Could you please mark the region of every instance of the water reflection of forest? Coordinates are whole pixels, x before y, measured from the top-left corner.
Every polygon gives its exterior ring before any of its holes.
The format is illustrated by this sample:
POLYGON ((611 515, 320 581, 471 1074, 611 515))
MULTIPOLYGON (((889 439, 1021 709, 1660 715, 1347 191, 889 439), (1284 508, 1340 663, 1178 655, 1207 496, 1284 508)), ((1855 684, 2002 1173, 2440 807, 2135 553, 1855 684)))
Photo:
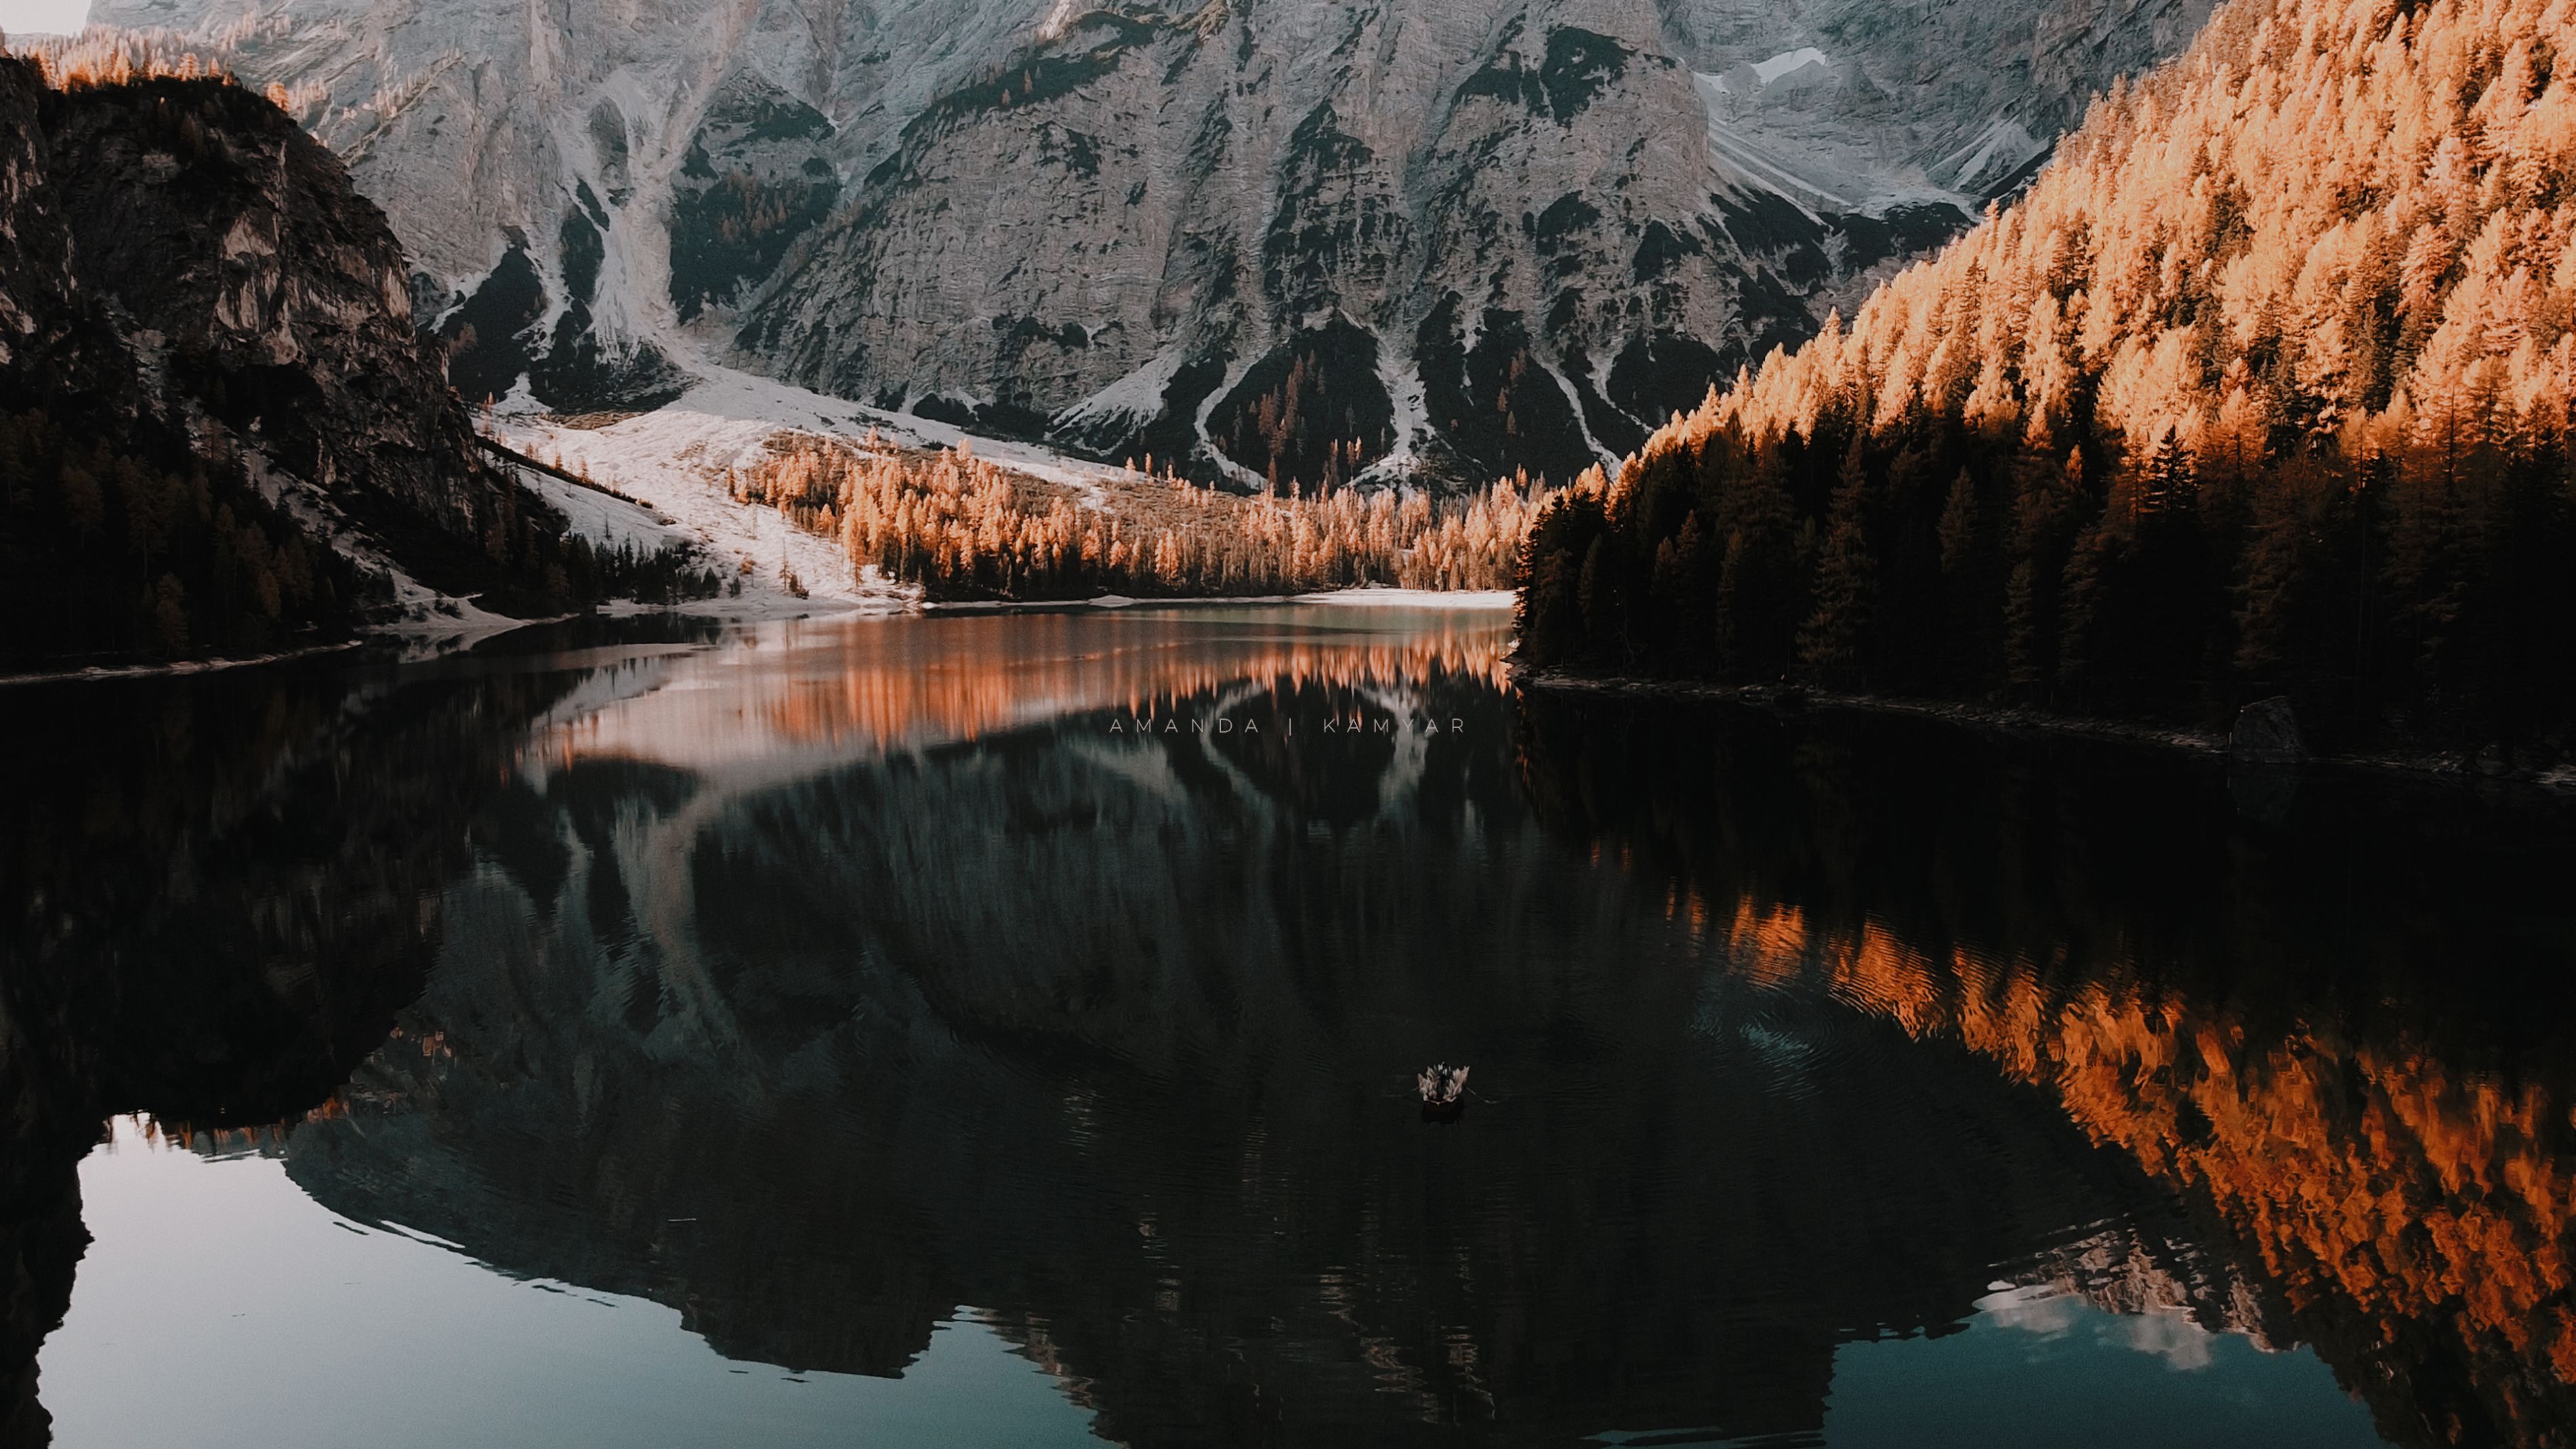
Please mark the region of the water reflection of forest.
POLYGON ((0 929, 0 1284, 0 1446, 43 1445, 51 1421, 35 1395, 35 1352, 64 1314, 87 1238, 75 1170, 109 1114, 137 1112, 216 1130, 294 1119, 328 1100, 420 991, 439 949, 439 906, 448 883, 471 868, 468 826, 531 723, 568 684, 561 676, 408 682, 390 672, 332 667, 12 692, 12 749, 0 763, 0 797, 10 801, 9 829, 0 833, 0 897, 13 905, 0 929))
POLYGON ((1751 983, 1840 1001, 1919 1040, 1964 1044, 2011 1079, 2044 1087, 2077 1126, 2215 1214, 2392 1437, 2407 1443, 2567 1443, 2576 1411, 2576 1318, 2569 1257, 2576 1238, 2576 1084, 2567 1025, 2576 914, 2563 886, 2576 862, 2565 806, 2539 800, 2472 802, 2455 787, 2225 772, 2117 749, 1982 741, 1863 721, 1810 722, 1539 702, 1524 722, 1521 759, 1540 811, 1558 831, 1612 847, 1751 983))
POLYGON ((2557 814, 2225 774, 2167 757, 1823 719, 1511 700, 1495 686, 1499 629, 1415 636, 1071 617, 980 663, 886 625, 816 631, 753 662, 703 651, 442 676, 179 690, 56 720, 15 778, 32 806, 8 867, 33 909, 7 940, 5 1079, 17 1112, 0 1234, 18 1269, 5 1323, 15 1443, 42 1433, 28 1366, 67 1295, 81 1240, 71 1169, 105 1111, 149 1110, 184 1132, 290 1118, 262 1141, 326 1207, 444 1237, 498 1267, 667 1301, 725 1354, 800 1368, 899 1373, 958 1304, 975 1304, 1127 1442, 1569 1442, 1605 1428, 1814 1433, 1843 1343, 1953 1329, 1999 1276, 2276 1345, 2311 1341, 2401 1443, 2563 1443, 2569 1357, 2568 836, 2557 814), (1110 735, 1121 711, 1242 709, 1249 689, 1275 711, 1402 707, 1469 727, 1293 749, 1275 738, 1110 735), (1401 1094, 1430 1056, 1472 1061, 1487 1100, 1457 1129, 1424 1129, 1401 1094), (731 734, 716 709, 739 679, 751 704, 731 734))

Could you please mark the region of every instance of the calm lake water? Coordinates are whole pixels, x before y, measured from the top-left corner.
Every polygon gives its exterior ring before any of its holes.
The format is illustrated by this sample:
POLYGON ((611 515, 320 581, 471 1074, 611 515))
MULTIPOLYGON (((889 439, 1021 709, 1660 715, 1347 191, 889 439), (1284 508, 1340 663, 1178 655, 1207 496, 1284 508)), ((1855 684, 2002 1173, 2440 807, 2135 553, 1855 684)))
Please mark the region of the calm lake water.
POLYGON ((0 1080, 11 1136, 0 1174, 0 1444, 92 1446, 1609 1444, 2248 1446, 2568 1443, 2575 1409, 2576 829, 2563 807, 2380 779, 2272 773, 2099 744, 1984 737, 1910 721, 1514 695, 1506 614, 1283 605, 816 621, 744 629, 652 622, 519 636, 435 665, 353 664, 0 692, 10 734, 0 1080), (1475 1100, 1454 1124, 1422 1121, 1410 1074, 1435 1059, 1471 1063, 1475 1100))

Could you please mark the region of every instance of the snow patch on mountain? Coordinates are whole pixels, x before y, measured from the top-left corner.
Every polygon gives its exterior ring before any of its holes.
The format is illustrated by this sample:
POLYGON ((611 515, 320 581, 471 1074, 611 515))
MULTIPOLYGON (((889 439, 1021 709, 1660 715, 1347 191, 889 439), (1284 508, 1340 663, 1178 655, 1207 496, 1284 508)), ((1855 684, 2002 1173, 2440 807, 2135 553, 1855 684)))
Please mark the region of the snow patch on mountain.
POLYGON ((765 458, 771 438, 793 431, 829 438, 851 448, 963 449, 996 464, 1074 489, 1092 507, 1106 505, 1105 480, 1135 475, 1121 468, 1073 459, 1032 443, 981 436, 939 421, 881 410, 692 358, 697 380, 680 399, 659 409, 591 427, 542 411, 524 396, 492 414, 493 431, 508 447, 584 475, 652 505, 668 522, 604 495, 546 478, 540 491, 574 516, 576 527, 602 542, 689 541, 707 550, 724 568, 742 572, 746 594, 765 593, 774 609, 789 607, 791 577, 818 605, 884 613, 919 605, 920 589, 885 578, 873 565, 855 569, 838 541, 798 529, 773 509, 734 500, 726 476, 765 458))
POLYGON ((1184 349, 1168 349, 1106 387, 1055 415, 1051 430, 1058 433, 1086 436, 1102 433, 1130 433, 1156 417, 1165 408, 1165 394, 1187 359, 1184 349))
POLYGON ((1826 83, 1832 78, 1831 61, 1822 50, 1812 47, 1800 47, 1752 64, 1751 69, 1765 89, 1787 79, 1794 84, 1826 83))
POLYGON ((727 471, 756 463, 780 425, 732 404, 721 384, 701 383, 676 403, 603 426, 575 426, 549 413, 495 411, 491 431, 507 446, 651 503, 669 524, 648 519, 610 498, 548 478, 536 484, 549 501, 564 507, 584 533, 611 545, 643 536, 688 539, 709 554, 729 577, 739 577, 755 606, 780 607, 800 589, 820 606, 896 612, 916 604, 918 593, 853 566, 838 541, 799 529, 775 510, 737 501, 728 493, 727 471))
POLYGON ((564 515, 572 532, 610 550, 630 548, 645 556, 668 548, 701 549, 706 540, 643 502, 631 502, 592 488, 580 487, 539 471, 522 467, 514 469, 521 483, 564 515))
MULTIPOLYGON (((1846 193, 1860 191, 1853 178, 1834 178, 1831 183, 1816 181, 1794 169, 1794 163, 1769 154, 1729 123, 1720 104, 1729 93, 1720 77, 1694 74, 1707 104, 1706 126, 1711 153, 1721 177, 1779 193, 1813 218, 1818 204, 1841 212, 1857 209, 1859 201, 1846 193)), ((1823 158, 1809 157, 1810 165, 1823 158)))
POLYGON ((1411 476, 1419 466, 1424 447, 1434 435, 1419 368, 1401 364, 1391 355, 1381 355, 1380 377, 1393 406, 1394 447, 1355 479, 1361 485, 1398 482, 1411 476))

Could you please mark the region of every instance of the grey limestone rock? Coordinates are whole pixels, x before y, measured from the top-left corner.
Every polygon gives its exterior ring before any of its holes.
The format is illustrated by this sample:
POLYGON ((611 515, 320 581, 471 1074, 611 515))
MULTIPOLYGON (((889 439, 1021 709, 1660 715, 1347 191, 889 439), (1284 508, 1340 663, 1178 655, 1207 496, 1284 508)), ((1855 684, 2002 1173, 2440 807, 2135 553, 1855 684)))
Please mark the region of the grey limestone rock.
POLYGON ((2208 15, 2209 0, 2007 0, 1971 7, 1861 0, 1254 1, 1172 8, 1139 0, 926 0, 860 7, 819 0, 573 0, 533 10, 495 0, 316 0, 280 10, 247 0, 99 0, 93 20, 199 36, 249 80, 289 86, 308 126, 343 155, 428 273, 422 295, 465 298, 439 326, 497 287, 466 369, 496 395, 523 377, 553 406, 646 405, 675 391, 691 358, 727 361, 859 401, 1181 465, 1205 479, 1480 483, 1518 468, 1557 479, 1616 456, 1776 346, 1792 345, 2025 180, 2097 89, 2180 48, 2208 15))

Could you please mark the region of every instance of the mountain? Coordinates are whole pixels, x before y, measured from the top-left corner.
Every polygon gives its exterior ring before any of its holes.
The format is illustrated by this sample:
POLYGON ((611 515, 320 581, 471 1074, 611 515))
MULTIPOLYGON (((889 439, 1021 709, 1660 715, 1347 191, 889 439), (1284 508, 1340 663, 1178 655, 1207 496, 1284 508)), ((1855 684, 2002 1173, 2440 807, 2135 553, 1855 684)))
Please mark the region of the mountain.
POLYGON ((7 508, 0 516, 0 660, 257 652, 334 636, 432 593, 481 593, 493 608, 557 608, 589 578, 589 562, 567 550, 562 518, 484 460, 435 347, 413 326, 405 256, 378 209, 350 189, 341 163, 261 95, 216 79, 148 75, 114 82, 68 68, 52 86, 36 64, 0 60, 0 445, 7 508))
POLYGON ((847 398, 1119 457, 1147 455, 1241 487, 1345 472, 1485 481, 1518 467, 1561 480, 1624 451, 1743 362, 1812 334, 1822 316, 2019 185, 2096 89, 2184 43, 2209 11, 2203 0, 2081 0, 1899 9, 1859 0, 1551 0, 1500 11, 1419 0, 1352 8, 1297 0, 1186 10, 1006 0, 854 7, 813 0, 750 0, 716 7, 344 0, 266 8, 245 0, 99 0, 97 23, 175 32, 256 83, 275 83, 388 212, 417 259, 421 318, 449 340, 467 397, 527 395, 556 410, 649 407, 679 394, 696 359, 721 358, 847 398))
POLYGON ((2241 703, 2285 696, 2335 743, 2428 742, 2477 753, 2494 772, 2558 770, 2576 723, 2576 591, 2564 562, 2575 543, 2576 77, 2554 63, 2576 50, 2576 18, 2546 0, 2398 8, 2349 0, 2281 0, 2231 7, 2181 60, 2102 104, 2022 199, 1880 290, 1853 317, 1661 431, 1605 495, 1574 500, 1536 530, 1523 609, 1530 664, 1829 684, 2219 724, 2241 703))

